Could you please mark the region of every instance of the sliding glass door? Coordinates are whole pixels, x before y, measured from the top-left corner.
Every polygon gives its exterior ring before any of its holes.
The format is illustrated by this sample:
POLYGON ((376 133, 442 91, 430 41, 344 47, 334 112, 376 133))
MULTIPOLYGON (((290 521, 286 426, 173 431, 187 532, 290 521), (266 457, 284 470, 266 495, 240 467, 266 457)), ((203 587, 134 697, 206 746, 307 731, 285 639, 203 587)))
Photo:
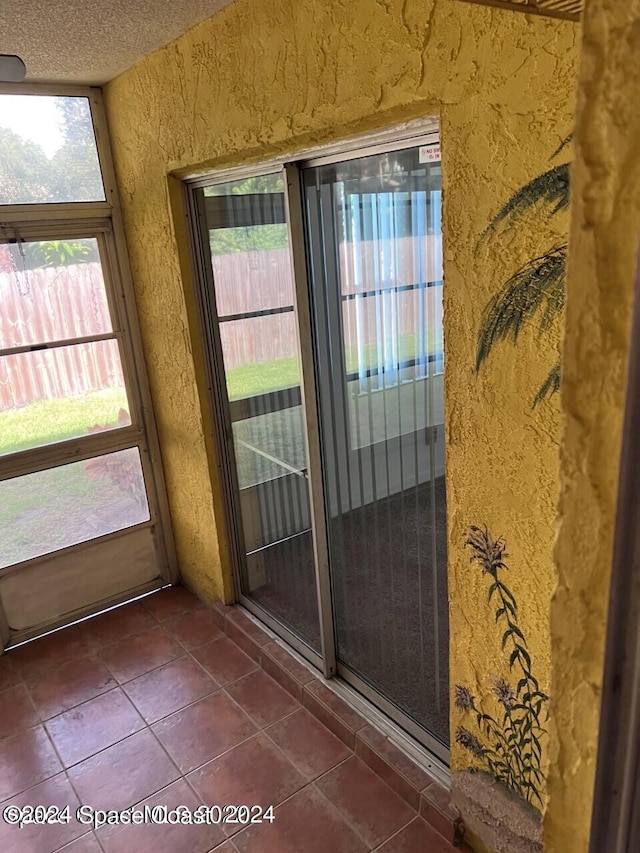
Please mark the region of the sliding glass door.
POLYGON ((330 573, 337 660, 341 673, 362 688, 370 687, 445 744, 448 740, 448 663, 446 555, 446 506, 444 472, 441 229, 441 183, 439 163, 421 161, 421 148, 416 148, 304 168, 302 174, 319 396, 330 573))
POLYGON ((203 318, 209 325, 221 388, 222 457, 228 475, 231 537, 237 544, 239 598, 291 641, 327 674, 339 674, 445 759, 448 745, 448 623, 444 462, 441 206, 441 176, 437 141, 426 139, 411 147, 360 156, 301 162, 271 175, 200 187, 195 193, 207 263, 203 318))
POLYGON ((202 191, 201 206, 206 224, 207 244, 215 296, 215 323, 224 372, 227 445, 237 504, 236 526, 242 529, 238 544, 242 552, 240 591, 250 603, 255 603, 317 651, 320 646, 308 486, 304 420, 301 397, 299 348, 294 305, 294 288, 285 211, 284 182, 281 173, 211 186, 202 191))

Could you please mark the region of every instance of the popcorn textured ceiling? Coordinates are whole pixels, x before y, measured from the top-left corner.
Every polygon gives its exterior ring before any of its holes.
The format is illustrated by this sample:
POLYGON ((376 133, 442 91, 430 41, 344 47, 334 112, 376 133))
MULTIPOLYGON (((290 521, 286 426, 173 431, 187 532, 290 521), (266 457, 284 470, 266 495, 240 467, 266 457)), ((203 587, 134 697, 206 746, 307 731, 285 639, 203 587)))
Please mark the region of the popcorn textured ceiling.
POLYGON ((22 57, 27 67, 27 80, 38 81, 101 84, 111 80, 150 52, 168 43, 196 24, 230 4, 233 0, 28 0, 3 0, 0 4, 0 53, 16 54, 22 57))

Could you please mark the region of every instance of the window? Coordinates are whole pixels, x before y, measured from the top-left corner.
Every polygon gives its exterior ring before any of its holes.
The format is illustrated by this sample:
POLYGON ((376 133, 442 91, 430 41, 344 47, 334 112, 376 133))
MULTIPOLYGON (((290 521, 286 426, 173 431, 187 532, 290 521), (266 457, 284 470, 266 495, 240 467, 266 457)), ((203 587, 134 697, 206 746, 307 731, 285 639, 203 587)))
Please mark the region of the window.
POLYGON ((105 197, 88 97, 75 97, 0 94, 0 204, 7 205, 104 201, 105 197))
POLYGON ((441 167, 439 161, 412 162, 405 152, 391 152, 376 158, 323 167, 321 196, 331 186, 337 238, 336 271, 339 280, 346 389, 352 449, 361 448, 429 427, 430 420, 443 417, 431 384, 442 384, 443 368, 441 194, 441 167))
POLYGON ((74 95, 23 94, 20 86, 0 92, 0 614, 12 613, 9 633, 0 617, 0 642, 16 643, 133 595, 159 588, 174 576, 174 560, 146 380, 139 352, 133 296, 123 278, 127 262, 115 232, 119 215, 116 186, 110 186, 107 203, 100 161, 109 156, 108 147, 98 147, 93 120, 103 121, 99 92, 82 88, 74 95), (114 564, 122 553, 128 553, 126 566, 114 564), (35 610, 28 605, 36 600, 41 604, 35 610))
POLYGON ((108 301, 97 238, 28 242, 0 246, 0 374, 0 455, 19 451, 131 424, 130 405, 125 386, 122 357, 108 301))

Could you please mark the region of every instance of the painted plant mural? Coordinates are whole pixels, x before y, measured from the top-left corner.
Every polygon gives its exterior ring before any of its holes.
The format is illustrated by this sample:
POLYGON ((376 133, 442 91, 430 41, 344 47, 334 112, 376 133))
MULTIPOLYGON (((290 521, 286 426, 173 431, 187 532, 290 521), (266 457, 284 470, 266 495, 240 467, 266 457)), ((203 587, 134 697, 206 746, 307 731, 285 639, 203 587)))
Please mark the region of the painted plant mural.
POLYGON ((542 691, 534 674, 525 636, 519 626, 517 601, 502 578, 508 569, 504 561, 506 556, 504 539, 492 539, 489 530, 471 526, 465 543, 472 551, 471 561, 479 566, 489 582, 488 603, 495 608, 495 622, 502 631, 502 644, 510 674, 508 678, 496 676, 493 681, 493 706, 500 710, 495 714, 488 713, 481 699, 477 699, 466 685, 455 685, 455 706, 465 714, 465 723, 457 728, 456 741, 476 759, 493 778, 538 810, 542 803, 541 795, 545 780, 541 767, 542 755, 541 740, 546 733, 541 721, 542 716, 546 720, 547 695, 542 691))
MULTIPOLYGON (((497 343, 510 339, 515 344, 522 329, 536 321, 541 334, 548 331, 554 320, 564 308, 567 247, 566 241, 545 250, 539 257, 529 261, 512 275, 485 307, 477 342, 476 373, 480 370, 487 357, 497 343)), ((498 229, 515 227, 523 215, 534 210, 544 210, 549 218, 569 208, 569 162, 563 162, 553 167, 520 188, 493 218, 483 235, 483 241, 498 229)), ((534 406, 560 389, 560 363, 556 362, 534 398, 534 406)), ((553 155, 553 160, 562 153, 570 141, 568 136, 553 155)))

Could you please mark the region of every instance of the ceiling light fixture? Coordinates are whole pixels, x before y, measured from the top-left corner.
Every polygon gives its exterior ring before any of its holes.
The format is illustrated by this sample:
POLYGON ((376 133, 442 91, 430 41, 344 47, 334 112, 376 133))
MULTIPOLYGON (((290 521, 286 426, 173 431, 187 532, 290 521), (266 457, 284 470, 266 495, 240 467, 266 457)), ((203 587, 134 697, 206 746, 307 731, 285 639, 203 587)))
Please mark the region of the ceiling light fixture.
POLYGON ((8 55, 0 54, 0 82, 22 82, 26 74, 26 66, 22 59, 16 55, 8 55))

